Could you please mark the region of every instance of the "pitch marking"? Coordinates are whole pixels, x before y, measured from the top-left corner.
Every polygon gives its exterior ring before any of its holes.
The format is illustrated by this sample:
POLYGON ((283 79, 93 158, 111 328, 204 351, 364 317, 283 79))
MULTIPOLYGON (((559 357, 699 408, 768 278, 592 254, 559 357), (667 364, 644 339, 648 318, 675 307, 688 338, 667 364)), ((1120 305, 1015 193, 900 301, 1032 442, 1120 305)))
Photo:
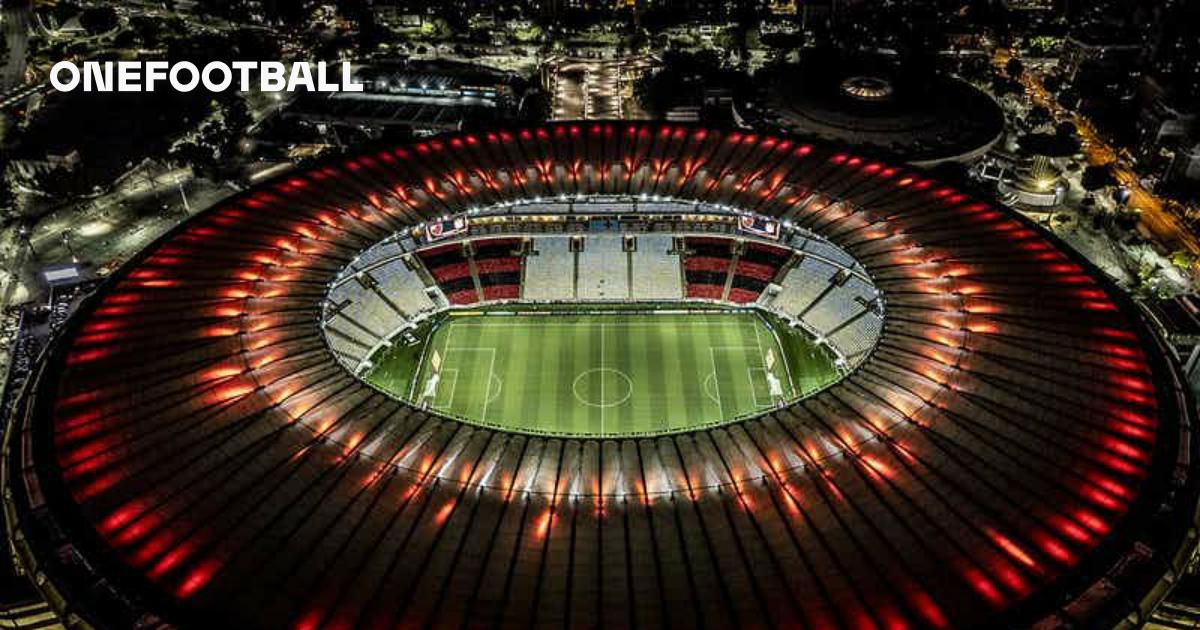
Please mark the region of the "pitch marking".
POLYGON ((612 368, 591 368, 580 373, 574 380, 572 384, 572 392, 575 398, 582 404, 587 406, 601 409, 618 406, 625 403, 631 397, 633 386, 632 379, 622 371, 612 368), (578 391, 578 386, 583 379, 594 373, 602 373, 601 384, 602 394, 600 403, 587 401, 578 391), (618 400, 611 402, 604 402, 604 382, 603 373, 612 373, 616 375, 626 383, 626 390, 624 396, 618 400))

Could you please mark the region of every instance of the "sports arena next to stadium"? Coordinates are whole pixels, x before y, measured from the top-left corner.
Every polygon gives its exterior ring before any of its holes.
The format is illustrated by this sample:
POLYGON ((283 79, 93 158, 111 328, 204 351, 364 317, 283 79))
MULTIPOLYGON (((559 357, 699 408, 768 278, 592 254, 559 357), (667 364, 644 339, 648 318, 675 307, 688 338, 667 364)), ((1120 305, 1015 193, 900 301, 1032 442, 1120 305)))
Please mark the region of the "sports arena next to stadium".
POLYGON ((911 170, 788 138, 656 123, 580 122, 449 135, 325 163, 245 192, 176 228, 119 272, 79 312, 26 387, 6 442, 4 505, 19 561, 70 628, 349 628, 501 626, 878 628, 1109 627, 1137 625, 1161 598, 1193 546, 1197 495, 1192 402, 1174 364, 1133 305, 1096 270, 1021 217, 911 170))

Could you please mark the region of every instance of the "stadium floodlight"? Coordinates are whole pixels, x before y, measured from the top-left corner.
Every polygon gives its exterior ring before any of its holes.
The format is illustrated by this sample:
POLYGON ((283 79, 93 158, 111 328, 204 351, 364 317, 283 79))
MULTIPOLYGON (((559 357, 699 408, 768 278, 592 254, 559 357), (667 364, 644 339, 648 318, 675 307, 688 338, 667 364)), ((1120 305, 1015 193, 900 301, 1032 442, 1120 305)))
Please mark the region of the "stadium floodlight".
MULTIPOLYGON (((194 612, 247 628, 350 623, 458 625, 475 604, 524 627, 540 619, 523 594, 551 597, 575 568, 615 566, 627 580, 598 580, 576 570, 590 596, 559 599, 569 619, 589 619, 599 600, 614 620, 688 592, 699 604, 670 610, 676 625, 782 625, 857 619, 915 627, 1026 627, 1032 619, 1056 619, 1069 601, 1080 628, 1128 617, 1130 601, 1150 604, 1177 567, 1170 562, 1139 564, 1136 579, 1109 580, 1148 539, 1163 558, 1184 558, 1200 489, 1200 462, 1179 437, 1193 423, 1194 403, 1179 367, 1130 301, 1099 271, 1074 258, 1020 215, 995 204, 934 202, 933 191, 879 176, 824 236, 854 264, 824 265, 817 254, 768 276, 780 286, 767 310, 742 271, 791 263, 826 224, 820 207, 786 204, 804 230, 783 243, 737 237, 730 223, 748 215, 778 221, 782 198, 754 200, 758 214, 720 202, 729 186, 582 178, 572 188, 601 207, 655 194, 687 203, 688 231, 652 226, 627 253, 613 234, 570 231, 572 214, 530 204, 532 195, 558 196, 555 186, 536 179, 507 189, 505 234, 466 234, 471 245, 403 241, 406 259, 377 257, 363 237, 382 229, 340 200, 447 179, 473 155, 429 153, 417 169, 385 169, 306 190, 304 198, 264 194, 264 212, 247 213, 239 197, 189 219, 104 285, 50 349, 11 426, 31 447, 12 450, 4 501, 12 521, 17 560, 69 600, 58 604, 96 627, 126 627, 128 619, 154 618, 185 626, 194 612), (248 252, 269 250, 317 213, 335 215, 338 227, 281 258, 282 270, 254 290, 235 273, 257 267, 248 252), (850 553, 782 576, 751 564, 765 552, 785 559, 845 551, 844 539, 905 543, 910 532, 921 547, 912 553, 850 553), (932 244, 944 261, 972 260, 970 286, 990 308, 956 297, 938 262, 922 260, 920 244, 932 244), (831 378, 805 400, 786 392, 795 338, 818 355, 794 376, 831 378), (486 582, 490 575, 513 575, 513 587, 476 601, 423 595, 486 582), (666 280, 680 307, 630 309, 648 276, 666 280), (1037 378, 1019 379, 991 354, 1026 356, 1037 347, 1037 378), (877 275, 902 323, 862 308, 877 275), (947 343, 942 322, 969 316, 977 343, 947 343), (195 519, 157 518, 160 498, 185 495, 195 519), (345 282, 368 259, 385 292, 345 282), (824 597, 827 587, 862 583, 864 597, 824 597), (484 562, 461 562, 460 550, 500 548, 484 562), (233 234, 246 248, 214 248, 209 235, 233 234), (855 269, 845 286, 828 289, 833 267, 855 269), (897 231, 842 229, 882 217, 897 231), (606 304, 579 304, 580 289, 603 291, 606 304), (204 454, 204 474, 178 464, 192 452, 204 454), (1078 348, 1101 349, 1080 378, 1078 348), (711 513, 755 528, 707 527, 711 513), (711 580, 669 560, 684 552, 711 580), (219 380, 205 375, 218 363, 238 371, 219 380), (144 427, 154 439, 127 440, 130 426, 144 427), (1110 602, 1087 599, 1097 588, 1115 593, 1110 602), (647 414, 633 407, 666 391, 647 414), (663 523, 667 535, 647 535, 646 523, 663 523), (154 485, 123 474, 136 469, 154 477, 154 485), (694 545, 686 533, 704 530, 713 536, 694 545), (389 536, 398 523, 421 536, 389 536), (530 239, 532 248, 517 248, 499 239, 530 239), (708 506, 683 510, 670 496, 708 506), (148 385, 175 393, 148 399, 148 385), (331 594, 315 613, 313 593, 331 594), (852 316, 864 329, 838 328, 852 316), (228 437, 231 448, 206 447, 228 437)), ((747 141, 724 163, 722 130, 710 130, 713 143, 663 147, 666 159, 710 159, 737 182, 779 151, 747 141)), ((782 157, 793 189, 820 167, 817 195, 862 184, 861 168, 827 162, 840 148, 814 144, 811 157, 782 157)), ((548 155, 603 166, 592 149, 529 141, 507 152, 499 136, 489 158, 501 172, 519 172, 548 155)), ((387 217, 426 235, 436 208, 490 210, 488 190, 448 190, 443 204, 387 217)), ((630 130, 675 128, 613 122, 616 143, 630 130)), ((330 156, 331 173, 348 157, 330 156)))

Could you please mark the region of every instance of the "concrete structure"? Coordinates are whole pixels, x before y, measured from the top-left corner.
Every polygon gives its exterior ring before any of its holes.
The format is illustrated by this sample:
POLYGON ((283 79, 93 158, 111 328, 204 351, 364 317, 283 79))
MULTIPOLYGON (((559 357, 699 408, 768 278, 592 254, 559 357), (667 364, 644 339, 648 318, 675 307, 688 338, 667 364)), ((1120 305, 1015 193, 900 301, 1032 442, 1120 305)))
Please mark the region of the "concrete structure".
MULTIPOLYGON (((52 606, 91 627, 180 626, 245 628, 503 625, 741 627, 1133 627, 1148 618, 1192 553, 1199 486, 1200 444, 1189 438, 1195 404, 1163 342, 1102 274, 1019 215, 939 183, 917 170, 886 165, 841 147, 761 134, 657 124, 579 122, 453 135, 322 163, 251 189, 182 224, 117 273, 80 312, 39 366, 8 424, 4 504, 14 552, 52 606), (808 232, 829 240, 801 250, 863 268, 885 303, 878 344, 840 381, 807 399, 724 427, 636 439, 565 440, 471 426, 391 399, 341 367, 325 343, 319 314, 330 282, 376 242, 432 233, 424 227, 452 216, 479 217, 480 229, 505 229, 479 209, 529 199, 640 194, 722 207, 723 213, 691 219, 715 234, 685 239, 687 281, 732 296, 756 249, 728 238, 729 217, 773 217, 787 240, 808 232)), ((486 297, 487 286, 463 279, 481 248, 452 242, 420 260, 440 281, 486 297)), ((502 258, 520 256, 513 239, 491 235, 502 258)), ((851 272, 830 283, 863 293, 851 272)))
POLYGON ((763 110, 749 109, 744 102, 737 106, 735 114, 741 122, 758 127, 775 128, 896 156, 914 165, 928 167, 949 161, 968 163, 979 159, 1001 139, 1004 129, 1003 111, 989 95, 958 79, 902 72, 881 62, 856 62, 838 59, 819 59, 778 69, 768 80, 769 86, 763 110))
POLYGON ((0 35, 4 41, 5 56, 0 59, 0 93, 6 92, 23 82, 26 68, 31 15, 32 11, 30 0, 3 0, 0 4, 0 35))

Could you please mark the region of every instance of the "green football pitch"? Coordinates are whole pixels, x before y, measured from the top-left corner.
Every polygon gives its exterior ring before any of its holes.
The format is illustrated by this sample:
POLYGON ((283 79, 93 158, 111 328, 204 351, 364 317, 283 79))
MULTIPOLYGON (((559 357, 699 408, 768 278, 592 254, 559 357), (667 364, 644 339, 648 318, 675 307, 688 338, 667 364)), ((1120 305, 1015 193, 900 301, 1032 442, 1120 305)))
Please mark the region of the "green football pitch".
POLYGON ((839 378, 831 354, 801 331, 775 324, 755 312, 712 312, 668 314, 648 312, 587 313, 575 312, 534 314, 479 312, 446 315, 374 358, 375 366, 365 377, 373 385, 405 400, 469 422, 521 432, 567 436, 621 436, 668 433, 708 426, 761 412, 816 391, 839 378))

